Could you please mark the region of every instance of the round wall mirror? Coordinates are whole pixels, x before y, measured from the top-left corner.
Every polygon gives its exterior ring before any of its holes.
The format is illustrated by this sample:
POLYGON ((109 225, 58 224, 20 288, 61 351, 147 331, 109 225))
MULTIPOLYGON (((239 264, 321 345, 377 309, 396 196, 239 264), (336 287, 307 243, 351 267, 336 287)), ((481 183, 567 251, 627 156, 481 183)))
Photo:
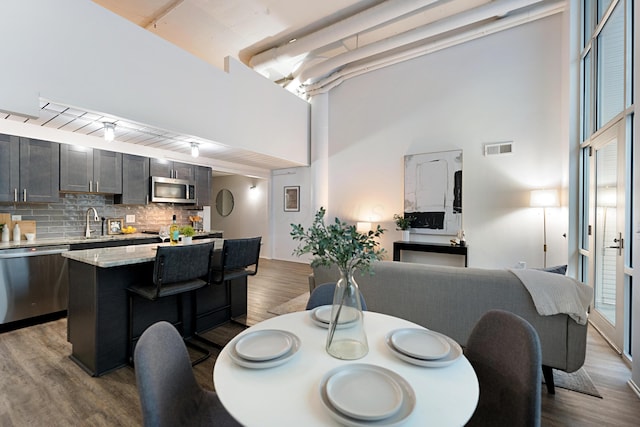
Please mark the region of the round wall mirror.
POLYGON ((226 189, 222 189, 217 193, 216 200, 216 209, 219 214, 224 217, 228 216, 232 212, 234 205, 234 199, 233 195, 230 190, 226 189))

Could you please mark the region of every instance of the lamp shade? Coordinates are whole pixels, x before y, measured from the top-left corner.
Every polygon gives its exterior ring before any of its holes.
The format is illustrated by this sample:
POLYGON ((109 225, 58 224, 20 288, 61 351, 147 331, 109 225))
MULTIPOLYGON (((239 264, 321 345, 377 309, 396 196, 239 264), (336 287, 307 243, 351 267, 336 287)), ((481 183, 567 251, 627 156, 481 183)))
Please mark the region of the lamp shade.
POLYGON ((559 206, 559 200, 558 191, 555 189, 545 189, 543 190, 535 190, 531 191, 530 198, 530 207, 555 207, 559 206))
POLYGON ((356 228, 357 232, 362 233, 368 233, 371 229, 372 225, 371 222, 357 222, 356 228))

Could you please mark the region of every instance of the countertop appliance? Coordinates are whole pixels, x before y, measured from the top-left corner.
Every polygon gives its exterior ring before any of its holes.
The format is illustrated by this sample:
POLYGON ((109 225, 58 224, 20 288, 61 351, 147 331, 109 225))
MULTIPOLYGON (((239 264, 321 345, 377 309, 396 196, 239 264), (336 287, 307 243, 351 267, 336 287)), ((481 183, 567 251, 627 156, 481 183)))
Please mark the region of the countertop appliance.
POLYGON ((150 178, 151 184, 151 202, 162 202, 177 203, 194 204, 196 196, 195 191, 195 183, 191 181, 182 179, 170 178, 153 176, 150 178))
POLYGON ((67 309, 68 293, 68 260, 60 255, 69 250, 69 245, 54 245, 34 247, 8 249, 0 250, 0 325, 12 322, 64 311, 67 309))

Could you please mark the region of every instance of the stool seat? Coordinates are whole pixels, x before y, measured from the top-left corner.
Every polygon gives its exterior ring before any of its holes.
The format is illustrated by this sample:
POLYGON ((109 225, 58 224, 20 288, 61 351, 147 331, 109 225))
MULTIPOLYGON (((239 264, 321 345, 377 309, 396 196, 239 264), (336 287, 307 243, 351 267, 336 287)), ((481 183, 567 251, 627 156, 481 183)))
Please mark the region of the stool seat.
POLYGON ((167 296, 176 295, 180 293, 194 291, 208 285, 206 281, 201 279, 195 279, 186 281, 173 283, 165 285, 158 290, 155 284, 150 284, 134 285, 127 288, 128 291, 150 300, 155 300, 167 296))

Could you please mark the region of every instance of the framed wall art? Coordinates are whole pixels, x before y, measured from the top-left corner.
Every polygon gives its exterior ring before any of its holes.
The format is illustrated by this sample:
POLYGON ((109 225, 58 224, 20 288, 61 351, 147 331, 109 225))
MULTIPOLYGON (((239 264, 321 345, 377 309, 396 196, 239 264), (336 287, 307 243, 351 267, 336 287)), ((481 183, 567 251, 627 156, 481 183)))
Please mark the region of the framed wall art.
POLYGON ((110 218, 108 219, 107 220, 107 234, 112 235, 117 234, 121 234, 124 224, 124 219, 122 218, 110 218))
POLYGON ((411 225, 411 231, 420 234, 431 234, 454 235, 462 228, 462 150, 439 152, 405 156, 404 197, 404 216, 413 216, 414 220, 411 225))
POLYGON ((284 212, 296 212, 300 211, 300 201, 299 196, 300 186, 284 186, 284 212))

